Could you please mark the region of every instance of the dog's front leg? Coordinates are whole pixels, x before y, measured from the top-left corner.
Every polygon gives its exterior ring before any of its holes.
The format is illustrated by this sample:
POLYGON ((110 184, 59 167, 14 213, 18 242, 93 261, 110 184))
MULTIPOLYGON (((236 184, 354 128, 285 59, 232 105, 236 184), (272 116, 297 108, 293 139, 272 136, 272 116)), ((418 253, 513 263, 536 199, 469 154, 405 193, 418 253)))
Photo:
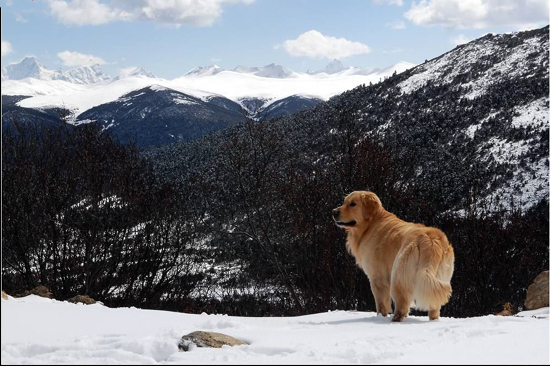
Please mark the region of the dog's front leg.
POLYGON ((391 306, 390 287, 389 282, 382 279, 374 279, 370 282, 371 286, 371 290, 374 296, 376 304, 376 308, 377 314, 380 314, 385 317, 391 312, 391 306))

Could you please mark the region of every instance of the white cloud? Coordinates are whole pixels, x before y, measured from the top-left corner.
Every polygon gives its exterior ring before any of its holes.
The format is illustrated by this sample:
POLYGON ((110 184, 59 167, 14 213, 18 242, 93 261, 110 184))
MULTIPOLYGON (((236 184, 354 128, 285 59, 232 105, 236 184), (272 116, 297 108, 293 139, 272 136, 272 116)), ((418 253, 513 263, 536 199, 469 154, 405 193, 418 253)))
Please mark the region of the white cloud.
POLYGON ((101 3, 97 0, 49 0, 51 12, 65 25, 97 25, 117 21, 149 21, 164 25, 179 26, 184 25, 200 27, 209 26, 222 15, 222 4, 235 3, 251 4, 254 0, 126 0, 113 0, 101 3))
POLYGON ((294 56, 303 56, 313 58, 317 58, 340 59, 354 55, 363 54, 370 52, 370 48, 366 45, 359 42, 355 42, 340 38, 326 36, 315 30, 311 30, 300 35, 296 40, 285 40, 282 46, 289 55, 294 56))
POLYGON ((99 57, 92 55, 69 51, 58 52, 57 56, 62 60, 64 66, 73 67, 89 66, 97 64, 105 64, 105 61, 99 57))
POLYGON ((406 28, 405 23, 402 21, 396 21, 387 23, 386 22, 386 26, 388 26, 392 28, 393 29, 399 30, 404 29, 406 28))
POLYGON ((534 28, 547 24, 549 20, 549 0, 422 0, 418 3, 413 2, 409 10, 403 15, 416 25, 427 26, 443 26, 452 28, 471 29, 479 29, 498 26, 514 27, 520 29, 534 28))
POLYGON ((29 21, 20 13, 14 12, 14 16, 16 21, 22 23, 26 23, 29 21))
POLYGON ((98 25, 110 22, 117 19, 122 20, 128 20, 128 15, 120 13, 118 9, 112 9, 109 5, 101 3, 97 0, 74 0, 70 1, 62 0, 50 0, 49 3, 52 14, 58 18, 60 22, 66 25, 98 25), (125 19, 120 19, 125 17, 125 19))
POLYGON ((459 45, 467 43, 471 41, 471 39, 467 38, 465 35, 461 34, 451 40, 451 42, 455 45, 459 45))
POLYGON ((13 52, 12 47, 10 42, 3 40, 1 40, 1 56, 3 57, 13 52))

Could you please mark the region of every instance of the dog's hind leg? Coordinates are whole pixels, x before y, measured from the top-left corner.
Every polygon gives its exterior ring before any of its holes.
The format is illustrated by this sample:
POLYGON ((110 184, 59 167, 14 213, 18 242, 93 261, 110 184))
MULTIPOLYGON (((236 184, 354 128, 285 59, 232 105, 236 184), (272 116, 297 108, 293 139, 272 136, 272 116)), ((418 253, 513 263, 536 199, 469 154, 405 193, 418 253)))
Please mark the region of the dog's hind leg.
POLYGON ((402 321, 404 317, 408 317, 410 306, 414 299, 414 295, 413 295, 416 267, 419 257, 418 245, 415 243, 411 243, 402 249, 397 255, 393 265, 391 280, 391 296, 395 303, 395 309, 392 321, 402 321))
POLYGON ((419 243, 419 247, 421 254, 416 286, 414 291, 414 295, 417 303, 417 309, 428 311, 430 320, 434 320, 438 318, 440 308, 447 303, 452 291, 450 281, 454 267, 454 256, 452 248, 448 243, 444 236, 435 234, 420 238, 419 243))

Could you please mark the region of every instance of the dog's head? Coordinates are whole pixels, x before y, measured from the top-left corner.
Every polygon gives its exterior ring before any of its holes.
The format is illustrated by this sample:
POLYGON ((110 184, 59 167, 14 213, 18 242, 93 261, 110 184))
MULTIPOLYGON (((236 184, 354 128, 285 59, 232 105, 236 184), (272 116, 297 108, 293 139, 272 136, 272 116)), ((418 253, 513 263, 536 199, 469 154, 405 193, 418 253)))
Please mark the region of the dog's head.
POLYGON ((371 192, 363 191, 354 191, 347 196, 341 206, 333 210, 333 219, 338 226, 348 229, 359 228, 364 228, 373 217, 382 209, 382 205, 377 195, 371 192))

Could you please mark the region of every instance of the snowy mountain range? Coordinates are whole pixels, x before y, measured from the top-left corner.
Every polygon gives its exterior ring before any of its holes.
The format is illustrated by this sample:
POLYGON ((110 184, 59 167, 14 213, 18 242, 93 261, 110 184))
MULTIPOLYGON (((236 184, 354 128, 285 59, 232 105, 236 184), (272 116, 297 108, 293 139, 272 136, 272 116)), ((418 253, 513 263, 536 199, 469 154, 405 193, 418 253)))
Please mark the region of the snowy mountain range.
POLYGON ((160 79, 142 67, 122 69, 120 75, 112 78, 104 73, 99 65, 83 67, 68 71, 50 70, 45 67, 34 57, 26 57, 21 62, 9 65, 2 70, 3 79, 2 89, 5 123, 10 124, 9 119, 17 118, 22 122, 42 121, 49 124, 54 123, 60 109, 71 115, 68 122, 78 125, 84 123, 97 122, 124 141, 138 138, 138 145, 156 145, 197 138, 202 134, 230 126, 243 120, 244 115, 260 118, 274 118, 297 112, 315 105, 333 96, 362 84, 375 83, 415 65, 403 61, 383 70, 347 68, 335 59, 325 69, 315 73, 299 73, 274 63, 261 67, 249 67, 240 65, 231 70, 226 70, 216 65, 195 68, 173 80, 160 79))
POLYGON ((186 141, 242 121, 245 114, 254 118, 274 118, 297 112, 315 105, 333 96, 362 84, 375 83, 415 65, 402 61, 383 70, 347 68, 335 60, 324 70, 314 74, 295 72, 280 65, 272 64, 261 67, 238 66, 232 70, 225 70, 216 65, 195 68, 173 80, 159 78, 141 67, 123 69, 119 76, 112 78, 105 74, 98 65, 66 71, 46 69, 35 57, 26 57, 19 63, 8 65, 3 71, 2 92, 4 105, 3 124, 10 124, 9 119, 16 118, 22 122, 42 121, 49 124, 54 123, 59 109, 67 111, 62 113, 71 115, 69 122, 76 125, 93 122, 101 124, 104 129, 108 129, 123 141, 136 139, 139 146, 158 145, 176 141, 186 141))
POLYGON ((2 81, 9 80, 23 80, 29 78, 46 81, 60 80, 76 84, 91 84, 109 80, 112 78, 104 73, 99 65, 85 66, 75 69, 67 71, 55 70, 50 70, 41 65, 37 58, 33 57, 25 57, 21 62, 9 65, 2 69, 2 81))
MULTIPOLYGON (((240 65, 231 70, 226 70, 216 65, 212 65, 204 67, 199 66, 187 72, 184 76, 212 76, 224 71, 231 71, 242 74, 246 74, 269 78, 299 78, 302 74, 289 69, 283 66, 272 63, 262 67, 252 67, 240 65)), ((379 69, 373 68, 346 67, 338 60, 334 58, 324 69, 316 71, 308 71, 304 74, 310 75, 317 75, 322 74, 339 76, 350 75, 368 75, 379 71, 379 69)), ((407 67, 407 62, 400 62, 398 68, 407 67)), ((410 64, 411 67, 416 65, 410 64)))
POLYGON ((70 71, 50 70, 43 67, 35 57, 27 57, 19 63, 8 65, 2 72, 2 95, 21 95, 29 96, 18 104, 23 107, 45 109, 56 107, 63 107, 71 110, 76 116, 92 107, 111 102, 132 91, 153 85, 159 85, 199 98, 223 96, 240 104, 246 109, 246 105, 241 101, 256 98, 263 103, 256 109, 260 109, 279 100, 295 95, 302 95, 309 99, 327 100, 328 98, 362 84, 380 81, 389 76, 395 71, 399 73, 416 65, 405 62, 401 62, 383 70, 348 68, 339 67, 339 73, 334 66, 327 67, 331 73, 323 72, 312 74, 295 72, 280 65, 272 64, 261 67, 238 66, 232 70, 225 70, 216 65, 194 68, 182 76, 172 80, 155 77, 152 73, 140 67, 123 73, 119 77, 111 78, 102 71, 100 66, 83 67, 70 71))
MULTIPOLYGON (((375 68, 363 68, 348 66, 344 66, 340 60, 334 59, 323 70, 313 71, 306 72, 311 75, 321 74, 334 75, 369 75, 380 71, 382 70, 375 68)), ((398 71, 402 66, 406 66, 406 62, 401 62, 384 69, 386 71, 395 66, 398 71)), ((412 63, 410 67, 414 66, 412 63)), ((382 71, 385 74, 386 72, 382 71)))
MULTIPOLYGON (((254 75, 267 78, 285 78, 295 76, 296 73, 291 70, 279 65, 273 63, 262 67, 251 67, 239 65, 232 70, 229 70, 237 73, 254 75)), ((184 76, 202 77, 203 76, 212 76, 224 71, 228 71, 216 65, 209 65, 211 66, 201 67, 201 66, 194 68, 185 74, 184 76)))

